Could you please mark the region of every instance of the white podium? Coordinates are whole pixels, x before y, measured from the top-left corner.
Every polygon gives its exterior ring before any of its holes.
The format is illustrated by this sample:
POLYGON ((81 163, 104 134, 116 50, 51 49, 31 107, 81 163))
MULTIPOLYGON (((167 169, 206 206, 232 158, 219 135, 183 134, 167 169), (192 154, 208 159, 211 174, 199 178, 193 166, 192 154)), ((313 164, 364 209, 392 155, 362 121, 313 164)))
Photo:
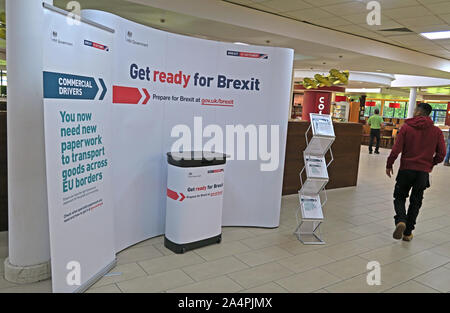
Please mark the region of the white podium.
POLYGON ((196 151, 167 153, 168 164, 166 219, 164 246, 176 253, 182 253, 208 245, 221 242, 222 232, 222 212, 224 185, 224 174, 226 162, 226 155, 219 153, 196 151))
POLYGON ((325 188, 329 180, 327 167, 334 161, 331 146, 335 139, 335 135, 331 115, 314 114, 310 114, 311 124, 305 134, 307 146, 304 152, 304 166, 300 174, 301 189, 299 191, 299 201, 300 205, 297 211, 296 217, 297 221, 297 227, 294 233, 303 244, 325 244, 321 237, 320 227, 324 219, 322 208, 327 201, 327 197, 325 188), (330 162, 326 163, 325 156, 330 151, 331 158, 330 162), (312 129, 312 138, 308 141, 308 134, 312 129), (304 181, 302 174, 307 175, 304 181), (298 218, 301 213, 301 219, 298 218))

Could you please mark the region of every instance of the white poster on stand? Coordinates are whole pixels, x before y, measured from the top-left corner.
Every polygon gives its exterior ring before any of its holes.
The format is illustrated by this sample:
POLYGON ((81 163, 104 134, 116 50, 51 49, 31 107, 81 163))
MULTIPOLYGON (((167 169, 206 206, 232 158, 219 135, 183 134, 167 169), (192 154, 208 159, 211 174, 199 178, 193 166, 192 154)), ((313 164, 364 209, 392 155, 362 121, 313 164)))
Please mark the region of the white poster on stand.
POLYGON ((144 26, 105 12, 87 10, 82 13, 84 17, 115 29, 114 41, 113 84, 113 164, 113 190, 116 218, 116 249, 119 251, 138 242, 164 233, 167 177, 167 161, 165 156, 179 137, 171 137, 176 125, 190 129, 191 146, 184 149, 202 150, 213 134, 205 135, 209 124, 220 128, 223 134, 224 145, 214 147, 216 152, 224 152, 234 157, 227 159, 227 172, 225 179, 222 226, 244 226, 279 227, 285 151, 293 61, 293 51, 289 49, 255 46, 245 46, 212 41, 173 34, 144 26), (232 139, 226 133, 226 125, 242 127, 246 131, 257 130, 250 144, 248 132, 239 138, 234 132, 234 142, 227 146, 224 141, 232 139), (256 157, 248 151, 256 143, 256 157), (258 152, 265 149, 272 155, 262 154, 258 152), (246 141, 245 145, 240 144, 242 137, 246 141))
POLYGON ((110 121, 111 93, 112 33, 90 25, 72 20, 61 14, 45 9, 46 23, 43 36, 44 44, 44 70, 43 74, 46 164, 51 254, 52 282, 54 292, 72 292, 84 290, 115 263, 114 232, 114 215, 110 189, 111 177, 110 171, 111 163, 110 157, 111 151, 110 121))

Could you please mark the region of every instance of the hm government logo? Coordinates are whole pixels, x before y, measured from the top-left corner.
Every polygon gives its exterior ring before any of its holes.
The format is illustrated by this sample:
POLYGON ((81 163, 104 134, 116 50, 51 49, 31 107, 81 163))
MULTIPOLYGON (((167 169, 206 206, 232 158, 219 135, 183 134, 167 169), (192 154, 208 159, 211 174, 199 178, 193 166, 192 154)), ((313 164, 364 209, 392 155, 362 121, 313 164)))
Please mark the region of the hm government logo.
POLYGON ((202 176, 201 174, 195 174, 195 175, 191 172, 188 173, 188 178, 198 178, 202 176))
POLYGON ((73 46, 74 45, 73 42, 65 41, 59 38, 59 36, 58 32, 53 30, 52 32, 51 30, 51 36, 50 40, 55 43, 69 46, 73 46))
POLYGON ((147 48, 149 47, 149 44, 146 42, 140 42, 136 40, 133 39, 133 32, 131 31, 127 31, 125 39, 125 41, 131 44, 136 45, 147 48))

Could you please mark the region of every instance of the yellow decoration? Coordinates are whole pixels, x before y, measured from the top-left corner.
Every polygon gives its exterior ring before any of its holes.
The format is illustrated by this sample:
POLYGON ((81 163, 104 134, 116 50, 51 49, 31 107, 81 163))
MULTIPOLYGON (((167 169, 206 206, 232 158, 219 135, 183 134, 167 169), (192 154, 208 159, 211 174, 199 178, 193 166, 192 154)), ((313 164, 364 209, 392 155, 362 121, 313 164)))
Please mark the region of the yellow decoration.
POLYGON ((331 69, 328 75, 324 76, 325 75, 318 74, 314 75, 314 79, 308 78, 304 78, 303 82, 303 86, 307 89, 315 89, 319 87, 330 87, 334 85, 344 85, 348 84, 349 76, 349 71, 344 71, 340 72, 339 70, 335 69, 331 69))

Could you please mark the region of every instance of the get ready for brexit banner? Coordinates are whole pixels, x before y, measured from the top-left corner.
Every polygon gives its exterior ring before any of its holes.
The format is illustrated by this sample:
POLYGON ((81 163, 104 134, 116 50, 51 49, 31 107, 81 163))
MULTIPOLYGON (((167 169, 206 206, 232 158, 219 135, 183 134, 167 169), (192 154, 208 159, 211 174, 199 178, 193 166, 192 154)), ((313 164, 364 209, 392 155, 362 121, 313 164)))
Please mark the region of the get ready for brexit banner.
MULTIPOLYGON (((228 154, 223 197, 222 226, 244 226, 275 227, 279 226, 284 160, 294 52, 290 49, 258 46, 245 46, 207 40, 174 34, 141 25, 106 12, 85 9, 83 17, 115 29, 113 45, 114 50, 112 90, 112 130, 113 194, 115 210, 116 250, 121 250, 145 239, 164 234, 166 221, 167 183, 167 164, 166 153, 172 151, 179 129, 186 129, 186 144, 182 150, 200 150, 222 152, 228 154), (270 171, 261 171, 261 164, 271 162, 273 166, 270 171), (244 136, 235 133, 227 134, 227 129, 243 129, 244 136), (217 144, 208 147, 207 142, 214 134, 217 144), (259 134, 250 141, 250 135, 244 132, 253 130, 259 134), (271 150, 270 156, 257 152, 271 150)), ((192 199, 184 199, 183 203, 187 206, 192 199)), ((96 79, 102 76, 90 75, 96 79)))
POLYGON ((110 50, 99 48, 112 46, 112 34, 106 31, 81 22, 69 24, 63 15, 44 9, 46 24, 44 32, 44 68, 43 77, 46 163, 49 219, 53 292, 70 292, 81 291, 110 268, 115 261, 114 234, 114 214, 110 191, 111 177, 111 151, 110 132, 111 90, 106 86, 111 84, 111 68, 112 56, 110 50), (86 44, 86 42, 101 43, 100 45, 86 44))

